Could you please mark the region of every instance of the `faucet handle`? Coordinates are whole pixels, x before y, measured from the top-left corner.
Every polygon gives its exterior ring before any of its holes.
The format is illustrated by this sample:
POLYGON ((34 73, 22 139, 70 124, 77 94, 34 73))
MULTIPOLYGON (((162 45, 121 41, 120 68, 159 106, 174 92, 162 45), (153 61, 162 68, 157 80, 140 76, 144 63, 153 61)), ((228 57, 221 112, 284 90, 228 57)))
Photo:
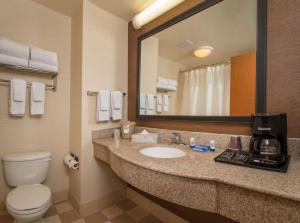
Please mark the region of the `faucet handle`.
POLYGON ((171 139, 171 143, 178 144, 182 143, 181 142, 181 137, 180 133, 173 133, 172 132, 173 136, 171 139))

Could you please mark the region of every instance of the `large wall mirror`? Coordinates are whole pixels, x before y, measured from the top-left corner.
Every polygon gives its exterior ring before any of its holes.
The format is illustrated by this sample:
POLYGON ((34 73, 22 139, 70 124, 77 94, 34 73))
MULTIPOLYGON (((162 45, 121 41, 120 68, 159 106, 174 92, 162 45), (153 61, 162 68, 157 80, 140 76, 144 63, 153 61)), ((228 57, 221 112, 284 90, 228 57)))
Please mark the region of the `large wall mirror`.
POLYGON ((190 10, 138 38, 137 118, 197 120, 210 121, 229 121, 248 122, 252 113, 265 111, 265 84, 266 19, 266 0, 207 0, 190 10))

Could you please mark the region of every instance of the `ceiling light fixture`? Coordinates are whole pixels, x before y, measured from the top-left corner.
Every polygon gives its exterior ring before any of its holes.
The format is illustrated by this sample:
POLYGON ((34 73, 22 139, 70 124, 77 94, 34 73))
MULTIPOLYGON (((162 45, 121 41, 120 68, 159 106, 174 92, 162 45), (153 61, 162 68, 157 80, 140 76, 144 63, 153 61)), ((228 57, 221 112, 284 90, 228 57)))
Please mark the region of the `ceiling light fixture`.
POLYGON ((214 49, 213 47, 209 46, 201 46, 197 48, 194 52, 194 56, 201 58, 202 58, 206 57, 210 55, 214 49))
POLYGON ((186 0, 155 0, 155 1, 139 13, 133 17, 132 22, 135 29, 139 29, 144 25, 161 15, 166 12, 173 8, 184 1, 186 0))

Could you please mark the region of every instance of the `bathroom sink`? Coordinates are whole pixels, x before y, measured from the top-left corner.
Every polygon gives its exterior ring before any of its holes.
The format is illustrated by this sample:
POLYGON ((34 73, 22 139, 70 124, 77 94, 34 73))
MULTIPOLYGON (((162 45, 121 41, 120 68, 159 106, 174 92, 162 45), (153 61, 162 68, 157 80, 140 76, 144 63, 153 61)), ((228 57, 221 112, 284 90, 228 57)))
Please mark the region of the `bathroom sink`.
POLYGON ((148 148, 141 149, 139 152, 143 155, 156 158, 176 158, 185 156, 186 154, 185 152, 179 149, 170 147, 146 147, 148 148))

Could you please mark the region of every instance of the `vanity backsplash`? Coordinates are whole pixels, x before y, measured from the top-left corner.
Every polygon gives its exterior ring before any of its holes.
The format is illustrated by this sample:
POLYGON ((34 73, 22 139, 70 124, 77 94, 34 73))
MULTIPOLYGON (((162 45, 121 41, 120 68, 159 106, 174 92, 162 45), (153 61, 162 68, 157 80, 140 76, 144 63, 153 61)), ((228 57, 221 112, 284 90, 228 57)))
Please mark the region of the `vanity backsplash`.
MULTIPOLYGON (((173 133, 180 133, 182 142, 188 144, 191 137, 195 138, 196 142, 200 144, 209 145, 209 140, 215 140, 216 150, 224 150, 228 148, 230 140, 230 137, 233 135, 227 134, 205 133, 203 132, 194 132, 174 130, 161 129, 136 126, 133 133, 139 133, 145 129, 149 132, 154 133, 159 133, 159 143, 167 143, 167 144, 171 142, 171 138, 173 133)), ((289 154, 298 155, 300 156, 300 138, 288 138, 288 150, 289 154)), ((92 139, 113 137, 113 132, 115 128, 111 128, 107 129, 95 130, 92 133, 92 139)), ((242 145, 243 150, 248 150, 249 146, 249 143, 251 136, 244 135, 240 135, 241 139, 242 145)))

